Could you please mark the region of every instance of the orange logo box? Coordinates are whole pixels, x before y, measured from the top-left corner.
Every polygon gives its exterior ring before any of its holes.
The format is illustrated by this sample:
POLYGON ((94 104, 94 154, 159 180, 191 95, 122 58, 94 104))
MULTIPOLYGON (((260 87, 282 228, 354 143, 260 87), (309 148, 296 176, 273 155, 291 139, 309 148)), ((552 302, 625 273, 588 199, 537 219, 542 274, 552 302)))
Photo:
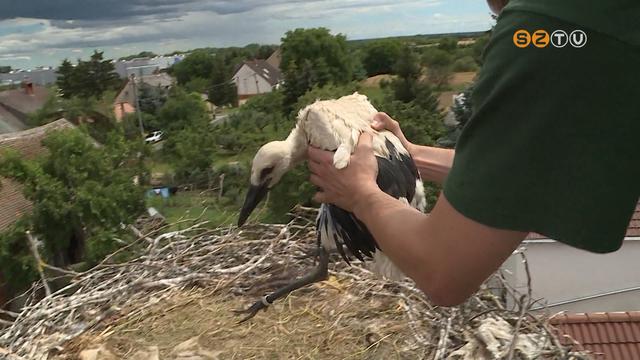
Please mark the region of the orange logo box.
POLYGON ((532 37, 532 41, 533 45, 539 48, 543 48, 549 45, 550 41, 550 36, 548 32, 544 30, 538 30, 533 33, 532 37))
POLYGON ((529 32, 525 30, 519 30, 514 33, 513 37, 513 41, 516 46, 520 48, 526 48, 531 42, 531 36, 529 32))

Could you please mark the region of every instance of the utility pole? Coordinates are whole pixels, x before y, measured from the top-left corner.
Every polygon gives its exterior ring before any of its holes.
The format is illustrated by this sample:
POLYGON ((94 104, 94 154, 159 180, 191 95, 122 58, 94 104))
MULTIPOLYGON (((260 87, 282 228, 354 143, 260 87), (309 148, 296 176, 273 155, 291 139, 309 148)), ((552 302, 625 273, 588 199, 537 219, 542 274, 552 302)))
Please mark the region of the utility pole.
POLYGON ((131 73, 130 79, 132 86, 134 94, 136 105, 136 111, 138 119, 141 135, 144 141, 144 139, 145 135, 141 112, 140 109, 140 103, 138 95, 137 90, 135 79, 135 75, 131 73))

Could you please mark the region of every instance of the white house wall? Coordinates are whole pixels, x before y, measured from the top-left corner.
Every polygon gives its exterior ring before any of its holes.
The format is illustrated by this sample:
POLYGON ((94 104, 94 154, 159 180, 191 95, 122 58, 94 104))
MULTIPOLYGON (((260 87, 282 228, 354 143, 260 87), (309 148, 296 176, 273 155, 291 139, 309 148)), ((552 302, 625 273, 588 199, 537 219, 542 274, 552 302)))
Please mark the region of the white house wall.
MULTIPOLYGON (((608 254, 595 254, 573 248, 557 242, 547 241, 526 242, 526 255, 531 273, 533 294, 533 298, 545 298, 548 305, 559 304, 550 307, 551 312, 562 311, 580 312, 623 311, 640 310, 640 239, 636 240, 626 239, 621 249, 616 252, 608 254)), ((520 256, 512 255, 502 267, 509 271, 508 282, 526 294, 526 274, 520 256)))
POLYGON ((234 77, 234 81, 236 84, 239 96, 253 95, 270 92, 272 91, 272 87, 265 79, 257 75, 248 65, 243 65, 236 73, 234 77))

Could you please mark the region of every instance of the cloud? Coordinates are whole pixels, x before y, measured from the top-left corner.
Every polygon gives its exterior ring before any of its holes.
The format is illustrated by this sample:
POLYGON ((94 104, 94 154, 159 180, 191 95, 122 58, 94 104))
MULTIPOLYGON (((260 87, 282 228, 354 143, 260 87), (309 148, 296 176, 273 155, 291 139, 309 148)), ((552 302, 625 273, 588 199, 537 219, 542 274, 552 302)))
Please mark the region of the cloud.
MULTIPOLYGON (((160 53, 206 46, 218 47, 251 43, 278 43, 281 36, 288 30, 299 27, 313 27, 324 26, 353 38, 374 37, 420 33, 447 32, 459 25, 482 27, 489 18, 485 13, 473 15, 449 15, 446 2, 438 0, 0 0, 0 3, 10 3, 0 11, 0 57, 9 55, 30 56, 40 65, 53 65, 65 57, 74 58, 78 55, 72 49, 81 49, 85 53, 94 48, 107 50, 106 55, 110 57, 124 56, 142 50, 149 50, 160 53), (44 55, 55 51, 54 57, 44 55), (434 18, 434 14, 448 15, 434 18)), ((458 0, 469 4, 478 0, 458 0)))

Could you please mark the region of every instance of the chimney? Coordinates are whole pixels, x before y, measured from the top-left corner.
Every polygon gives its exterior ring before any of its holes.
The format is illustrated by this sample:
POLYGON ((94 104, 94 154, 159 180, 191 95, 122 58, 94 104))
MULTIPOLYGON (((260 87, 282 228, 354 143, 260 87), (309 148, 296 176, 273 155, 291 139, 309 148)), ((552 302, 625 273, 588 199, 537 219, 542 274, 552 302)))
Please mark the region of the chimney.
POLYGON ((22 85, 25 92, 25 94, 33 96, 34 94, 34 86, 32 81, 28 78, 23 81, 22 85))

